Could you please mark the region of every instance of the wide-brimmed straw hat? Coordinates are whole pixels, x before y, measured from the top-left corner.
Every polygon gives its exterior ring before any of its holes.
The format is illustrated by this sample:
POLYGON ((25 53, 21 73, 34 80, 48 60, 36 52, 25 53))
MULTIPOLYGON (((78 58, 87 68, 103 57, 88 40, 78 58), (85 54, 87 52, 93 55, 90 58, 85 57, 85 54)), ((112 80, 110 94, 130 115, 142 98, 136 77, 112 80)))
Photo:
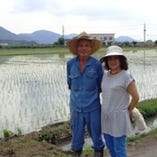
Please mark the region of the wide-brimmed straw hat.
POLYGON ((91 41, 92 48, 92 52, 90 53, 94 53, 95 52, 100 48, 101 44, 100 40, 98 40, 94 38, 90 35, 85 32, 80 33, 78 36, 77 36, 67 42, 67 47, 69 48, 70 52, 76 55, 77 55, 77 47, 78 41, 83 39, 91 41))
POLYGON ((104 61, 108 58, 106 57, 113 56, 121 56, 125 58, 126 59, 127 59, 125 55, 124 56, 122 48, 116 45, 112 45, 114 46, 109 46, 107 49, 106 55, 99 60, 102 62, 104 61))

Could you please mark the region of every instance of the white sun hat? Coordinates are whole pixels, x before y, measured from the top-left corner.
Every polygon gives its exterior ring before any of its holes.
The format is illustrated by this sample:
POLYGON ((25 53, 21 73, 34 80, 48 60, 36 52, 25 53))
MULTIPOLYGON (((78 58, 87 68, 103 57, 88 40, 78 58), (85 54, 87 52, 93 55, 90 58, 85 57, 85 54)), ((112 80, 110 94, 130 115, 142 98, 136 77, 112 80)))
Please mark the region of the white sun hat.
POLYGON ((106 55, 99 60, 104 61, 107 57, 112 56, 122 56, 126 59, 127 59, 125 55, 123 53, 123 49, 120 47, 116 45, 112 45, 114 46, 109 46, 107 49, 106 55))

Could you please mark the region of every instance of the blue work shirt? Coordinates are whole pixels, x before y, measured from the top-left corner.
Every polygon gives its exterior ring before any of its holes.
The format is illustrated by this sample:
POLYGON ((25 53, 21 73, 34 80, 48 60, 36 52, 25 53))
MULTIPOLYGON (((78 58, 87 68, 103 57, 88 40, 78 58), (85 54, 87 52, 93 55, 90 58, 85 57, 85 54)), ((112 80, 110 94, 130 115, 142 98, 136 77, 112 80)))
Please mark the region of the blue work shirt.
POLYGON ((77 56, 67 62, 67 81, 70 91, 70 109, 79 112, 88 112, 93 111, 99 108, 100 108, 100 95, 99 97, 101 90, 101 82, 103 74, 103 69, 101 63, 93 57, 90 56, 86 64, 83 72, 80 72, 80 68, 79 57, 77 56))

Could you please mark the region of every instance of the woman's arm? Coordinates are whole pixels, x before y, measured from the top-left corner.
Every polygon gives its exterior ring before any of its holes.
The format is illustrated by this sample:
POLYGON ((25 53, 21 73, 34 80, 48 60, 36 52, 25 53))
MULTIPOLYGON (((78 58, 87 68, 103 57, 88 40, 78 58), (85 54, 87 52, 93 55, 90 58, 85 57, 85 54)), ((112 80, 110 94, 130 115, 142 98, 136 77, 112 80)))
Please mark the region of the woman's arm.
POLYGON ((136 86, 135 81, 132 81, 129 85, 127 89, 129 94, 131 95, 131 99, 128 109, 130 117, 133 109, 137 104, 139 100, 139 96, 136 86))

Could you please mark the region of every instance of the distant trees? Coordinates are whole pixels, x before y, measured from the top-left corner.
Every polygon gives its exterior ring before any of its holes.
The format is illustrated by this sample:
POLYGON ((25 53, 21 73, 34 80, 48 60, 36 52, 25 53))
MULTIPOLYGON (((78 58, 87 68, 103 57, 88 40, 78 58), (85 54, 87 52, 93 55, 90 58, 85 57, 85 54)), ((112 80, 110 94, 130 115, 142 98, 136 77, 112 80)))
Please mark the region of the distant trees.
POLYGON ((64 46, 65 40, 63 37, 58 38, 58 41, 53 44, 53 46, 64 46))
POLYGON ((137 41, 132 41, 133 46, 135 47, 137 45, 137 41))

